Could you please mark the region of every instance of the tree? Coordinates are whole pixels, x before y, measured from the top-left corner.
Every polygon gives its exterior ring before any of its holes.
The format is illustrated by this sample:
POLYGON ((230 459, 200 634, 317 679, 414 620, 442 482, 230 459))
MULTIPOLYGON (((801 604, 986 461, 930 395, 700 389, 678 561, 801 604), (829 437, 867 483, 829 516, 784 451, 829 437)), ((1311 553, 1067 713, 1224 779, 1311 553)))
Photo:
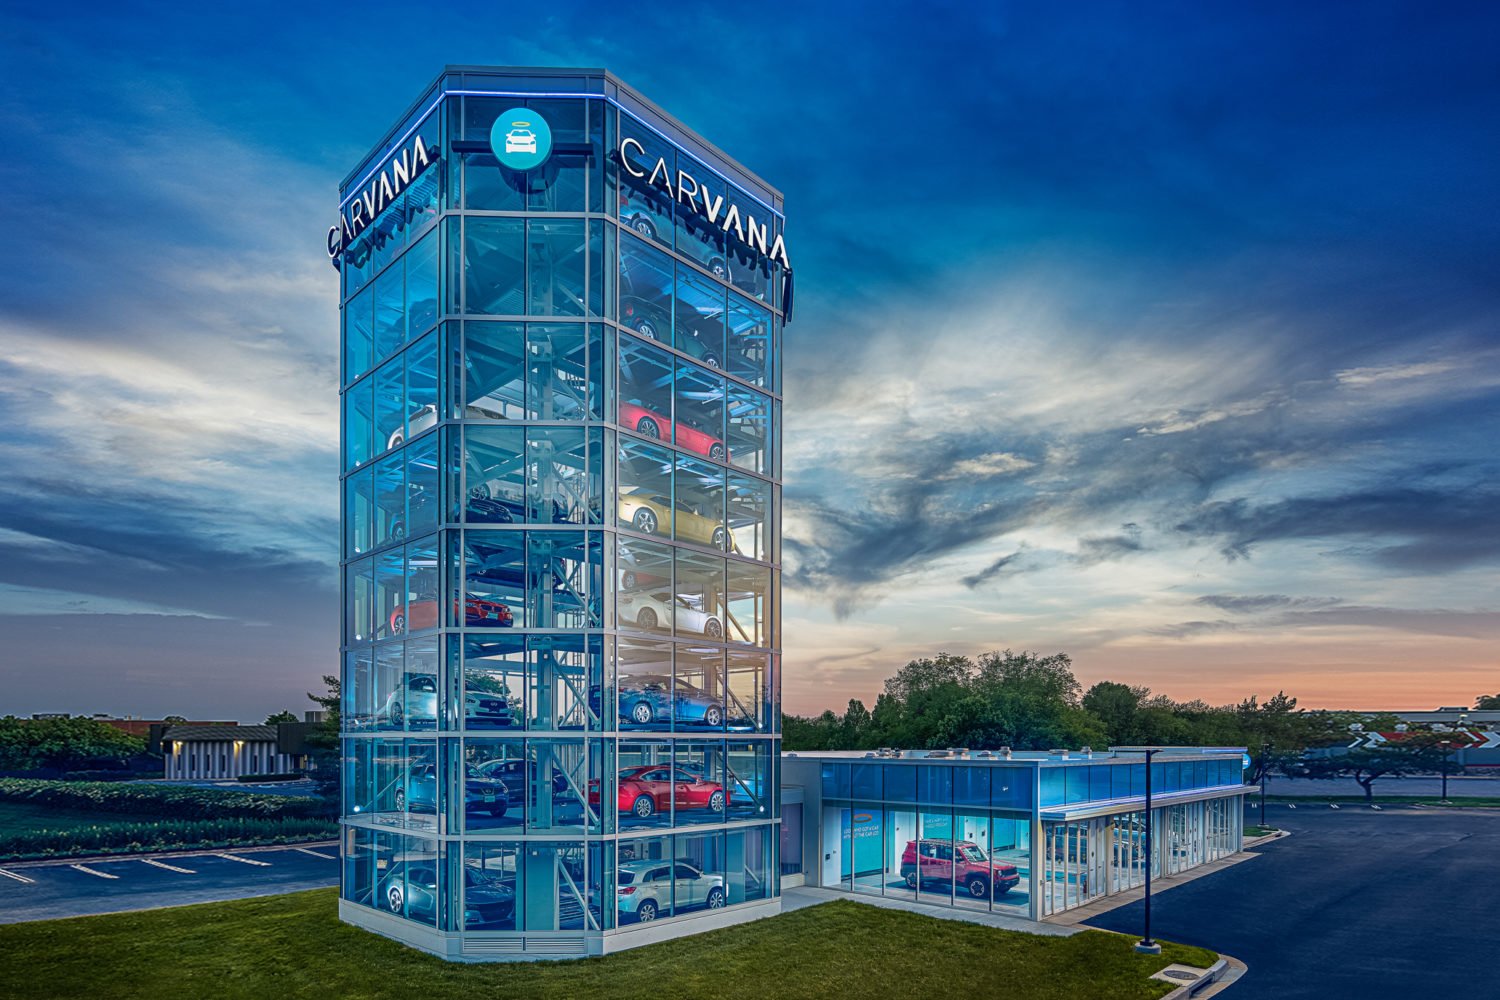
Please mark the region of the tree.
POLYGON ((298 721, 296 715, 289 710, 284 710, 274 713, 266 718, 264 725, 276 725, 280 723, 294 723, 298 721))
POLYGON ((1363 788, 1367 801, 1373 801, 1373 783, 1383 777, 1400 775, 1442 773, 1450 770, 1446 748, 1440 745, 1442 734, 1426 732, 1406 733, 1401 740, 1385 740, 1369 746, 1363 745, 1322 756, 1308 758, 1303 761, 1303 774, 1310 778, 1352 778, 1363 788))
POLYGON ((67 716, 43 719, 23 719, 6 715, 0 722, 0 771, 53 770, 61 771, 121 767, 145 750, 145 738, 132 735, 98 720, 83 716, 67 716))
POLYGON ((310 776, 325 797, 336 798, 339 790, 340 748, 339 732, 340 726, 341 682, 336 675, 323 675, 322 679, 327 689, 325 694, 307 693, 307 697, 321 707, 325 714, 324 721, 314 726, 305 737, 305 742, 310 750, 310 776))
POLYGON ((1500 693, 1490 695, 1480 695, 1476 697, 1475 704, 1475 710, 1500 710, 1500 693))

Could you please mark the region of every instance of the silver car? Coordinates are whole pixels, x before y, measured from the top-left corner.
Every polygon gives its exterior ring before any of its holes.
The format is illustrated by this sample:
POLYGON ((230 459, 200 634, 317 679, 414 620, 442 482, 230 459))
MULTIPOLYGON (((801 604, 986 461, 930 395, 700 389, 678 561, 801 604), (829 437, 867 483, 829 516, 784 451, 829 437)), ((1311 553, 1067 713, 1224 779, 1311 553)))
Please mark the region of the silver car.
POLYGON ((675 913, 701 908, 716 909, 724 907, 726 900, 723 877, 704 873, 686 862, 657 859, 626 862, 618 865, 617 908, 622 920, 632 913, 639 922, 650 922, 662 914, 672 914, 673 910, 675 876, 675 913))

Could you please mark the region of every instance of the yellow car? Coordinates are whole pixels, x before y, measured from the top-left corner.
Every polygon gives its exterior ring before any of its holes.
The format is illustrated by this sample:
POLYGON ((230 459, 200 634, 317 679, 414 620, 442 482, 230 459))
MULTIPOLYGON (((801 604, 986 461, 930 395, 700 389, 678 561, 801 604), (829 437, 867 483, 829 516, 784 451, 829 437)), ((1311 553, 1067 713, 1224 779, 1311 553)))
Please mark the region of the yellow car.
POLYGON ((720 521, 702 516, 686 503, 679 501, 674 505, 667 497, 643 487, 620 490, 618 513, 621 522, 647 534, 669 535, 674 511, 676 523, 676 537, 681 540, 693 542, 722 550, 733 543, 733 536, 720 521))

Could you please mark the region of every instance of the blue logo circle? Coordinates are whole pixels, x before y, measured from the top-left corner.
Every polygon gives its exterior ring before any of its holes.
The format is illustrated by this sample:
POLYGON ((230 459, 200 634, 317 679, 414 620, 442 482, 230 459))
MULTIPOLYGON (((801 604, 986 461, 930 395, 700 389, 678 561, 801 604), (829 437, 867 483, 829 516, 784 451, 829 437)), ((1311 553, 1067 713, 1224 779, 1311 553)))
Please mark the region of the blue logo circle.
POLYGON ((540 114, 533 110, 519 107, 504 112, 495 120, 490 137, 492 150, 502 166, 518 171, 528 171, 542 165, 549 157, 552 147, 551 129, 540 114))

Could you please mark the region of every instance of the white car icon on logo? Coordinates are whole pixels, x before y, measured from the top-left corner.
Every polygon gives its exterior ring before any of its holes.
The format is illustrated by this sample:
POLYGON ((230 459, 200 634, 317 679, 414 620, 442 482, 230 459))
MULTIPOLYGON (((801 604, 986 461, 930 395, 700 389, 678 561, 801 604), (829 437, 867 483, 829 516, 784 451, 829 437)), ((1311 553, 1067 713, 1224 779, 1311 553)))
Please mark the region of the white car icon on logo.
POLYGON ((537 150, 536 136, 531 130, 522 128, 514 128, 505 136, 505 150, 506 154, 515 153, 525 153, 536 154, 537 150))

